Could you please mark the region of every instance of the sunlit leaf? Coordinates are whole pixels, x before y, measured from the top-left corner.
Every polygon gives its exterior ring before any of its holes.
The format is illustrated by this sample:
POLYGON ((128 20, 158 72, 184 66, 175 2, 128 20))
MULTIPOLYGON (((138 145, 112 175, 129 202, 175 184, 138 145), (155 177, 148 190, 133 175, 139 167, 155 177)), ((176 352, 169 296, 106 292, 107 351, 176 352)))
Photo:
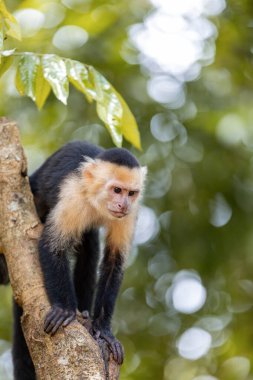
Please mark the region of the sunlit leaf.
POLYGON ((38 108, 41 109, 43 106, 51 90, 51 88, 49 84, 45 79, 43 75, 43 70, 41 65, 39 65, 37 69, 36 77, 35 82, 35 101, 38 108))
POLYGON ((0 0, 0 12, 3 17, 3 18, 11 20, 15 19, 14 18, 14 16, 10 13, 8 11, 3 0, 0 0))
POLYGON ((55 55, 43 55, 42 60, 43 74, 45 78, 51 86, 53 91, 55 95, 62 103, 67 104, 67 100, 69 93, 69 84, 67 76, 67 72, 65 62, 59 57, 55 55))
POLYGON ((14 16, 8 12, 8 11, 3 0, 0 0, 0 12, 4 18, 6 18, 12 20, 14 19, 14 16))
POLYGON ((13 56, 9 56, 7 57, 3 57, 1 58, 0 71, 0 77, 8 70, 11 65, 13 61, 13 56))
POLYGON ((108 128, 114 142, 117 146, 121 146, 122 142, 122 135, 135 146, 140 150, 140 138, 138 128, 134 117, 123 99, 115 90, 105 78, 92 67, 87 67, 83 64, 77 61, 70 60, 66 60, 66 65, 68 77, 70 81, 77 89, 85 94, 88 100, 92 100, 93 99, 97 101, 97 111, 98 115, 108 128))
POLYGON ((68 59, 64 62, 66 63, 67 73, 70 82, 80 91, 86 96, 87 100, 91 102, 91 101, 97 97, 94 85, 91 81, 89 77, 89 72, 85 65, 77 61, 68 59))
POLYGON ((42 108, 50 92, 51 88, 48 82, 44 79, 43 72, 40 57, 32 54, 24 54, 19 61, 17 70, 16 79, 16 86, 20 94, 29 96, 35 102, 39 109, 42 108))
POLYGON ((16 40, 21 40, 21 32, 20 27, 18 23, 14 17, 14 19, 13 21, 9 20, 5 20, 5 24, 7 25, 7 29, 6 34, 13 38, 18 39, 16 40))
POLYGON ((100 119, 104 122, 107 127, 112 138, 116 146, 122 146, 122 128, 121 123, 123 112, 121 104, 118 98, 116 93, 113 88, 107 80, 98 72, 92 67, 89 67, 89 71, 94 79, 95 87, 97 95, 97 112, 100 119))
POLYGON ((40 64, 40 60, 38 56, 31 54, 24 54, 20 59, 18 64, 16 78, 16 86, 20 94, 29 96, 34 102, 36 98, 35 95, 35 81, 37 69, 40 64))
MULTIPOLYGON (((0 29, 0 51, 2 51, 4 47, 4 36, 3 29, 0 29)), ((1 21, 0 24, 1 26, 1 21)))
POLYGON ((135 118, 129 108, 127 104, 119 93, 117 93, 117 95, 120 101, 123 110, 122 121, 122 131, 124 138, 128 141, 138 149, 141 149, 141 145, 139 129, 138 128, 135 118))
POLYGON ((13 53, 14 53, 16 49, 15 48, 10 50, 5 50, 1 52, 1 56, 4 56, 5 57, 13 55, 13 53))
POLYGON ((21 40, 21 34, 19 25, 17 21, 14 16, 10 13, 8 11, 3 0, 0 0, 0 14, 2 15, 4 22, 6 30, 6 34, 16 39, 21 40))

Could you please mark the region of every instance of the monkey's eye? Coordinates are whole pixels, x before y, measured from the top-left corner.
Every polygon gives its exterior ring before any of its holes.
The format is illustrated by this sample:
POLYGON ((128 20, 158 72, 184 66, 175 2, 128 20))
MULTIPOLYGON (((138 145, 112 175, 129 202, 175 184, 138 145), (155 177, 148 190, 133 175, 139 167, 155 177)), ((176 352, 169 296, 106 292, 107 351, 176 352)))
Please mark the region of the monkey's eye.
POLYGON ((131 197, 132 196, 135 194, 135 191, 129 191, 128 195, 131 197))
POLYGON ((117 187, 115 187, 114 190, 114 192, 118 194, 121 193, 121 188, 117 187))

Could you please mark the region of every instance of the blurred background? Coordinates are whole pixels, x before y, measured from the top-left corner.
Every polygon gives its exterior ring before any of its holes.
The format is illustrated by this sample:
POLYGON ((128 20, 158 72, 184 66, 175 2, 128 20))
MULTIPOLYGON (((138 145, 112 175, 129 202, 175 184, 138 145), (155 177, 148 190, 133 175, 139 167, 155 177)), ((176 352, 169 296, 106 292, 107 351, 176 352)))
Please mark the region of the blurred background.
MULTIPOLYGON (((140 129, 143 151, 138 151, 124 143, 149 169, 146 192, 137 227, 134 246, 130 257, 114 319, 114 330, 125 347, 126 357, 121 373, 121 380, 253 380, 253 118, 253 5, 251 0, 120 0, 103 0, 21 1, 9 0, 5 3, 21 24, 23 41, 14 45, 18 50, 57 54, 91 64, 105 76, 125 99, 136 117, 140 129)), ((19 97, 14 84, 15 70, 11 69, 2 77, 0 84, 0 113, 18 122, 31 173, 52 152, 68 140, 83 139, 108 147, 112 146, 111 138, 97 116, 94 105, 89 105, 81 94, 72 87, 67 108, 51 94, 42 111, 38 111, 31 99, 19 97)), ((11 289, 0 286, 0 380, 12 380, 10 356, 12 327, 11 316, 11 289)))

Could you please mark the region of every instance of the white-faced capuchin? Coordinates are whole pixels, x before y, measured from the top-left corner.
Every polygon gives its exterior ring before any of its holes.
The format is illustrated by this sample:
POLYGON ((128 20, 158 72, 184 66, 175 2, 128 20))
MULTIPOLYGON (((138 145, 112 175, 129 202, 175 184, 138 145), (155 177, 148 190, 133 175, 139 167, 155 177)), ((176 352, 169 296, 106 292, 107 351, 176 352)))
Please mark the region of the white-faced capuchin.
MULTIPOLYGON (((121 344, 111 333, 111 321, 116 299, 122 280, 124 263, 131 245, 140 199, 143 192, 146 168, 140 166, 136 158, 127 149, 115 148, 106 150, 85 142, 76 141, 67 144, 51 156, 45 162, 29 179, 39 217, 45 225, 39 243, 39 257, 44 279, 45 287, 51 307, 45 319, 44 326, 45 333, 54 334, 62 326, 66 326, 75 319, 77 310, 85 314, 87 310, 92 317, 92 330, 95 336, 99 336, 107 342, 115 360, 121 365, 124 356, 121 344), (99 256, 99 239, 98 230, 102 225, 106 232, 104 251, 100 266, 99 277, 97 281, 97 271, 99 256), (69 266, 68 253, 73 253, 76 257, 76 263, 72 274, 69 266)), ((15 324, 13 353, 16 379, 34 379, 35 375, 33 367, 20 325, 21 308, 15 304, 15 324)))

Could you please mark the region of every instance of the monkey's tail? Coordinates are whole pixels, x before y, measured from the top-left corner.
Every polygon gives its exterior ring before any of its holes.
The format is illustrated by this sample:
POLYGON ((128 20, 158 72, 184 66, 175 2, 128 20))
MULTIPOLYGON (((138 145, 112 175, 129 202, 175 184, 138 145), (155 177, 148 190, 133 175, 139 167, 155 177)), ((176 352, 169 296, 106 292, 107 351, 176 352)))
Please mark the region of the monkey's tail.
POLYGON ((5 285, 9 283, 9 279, 8 270, 6 262, 5 257, 4 255, 0 253, 0 285, 5 285))

